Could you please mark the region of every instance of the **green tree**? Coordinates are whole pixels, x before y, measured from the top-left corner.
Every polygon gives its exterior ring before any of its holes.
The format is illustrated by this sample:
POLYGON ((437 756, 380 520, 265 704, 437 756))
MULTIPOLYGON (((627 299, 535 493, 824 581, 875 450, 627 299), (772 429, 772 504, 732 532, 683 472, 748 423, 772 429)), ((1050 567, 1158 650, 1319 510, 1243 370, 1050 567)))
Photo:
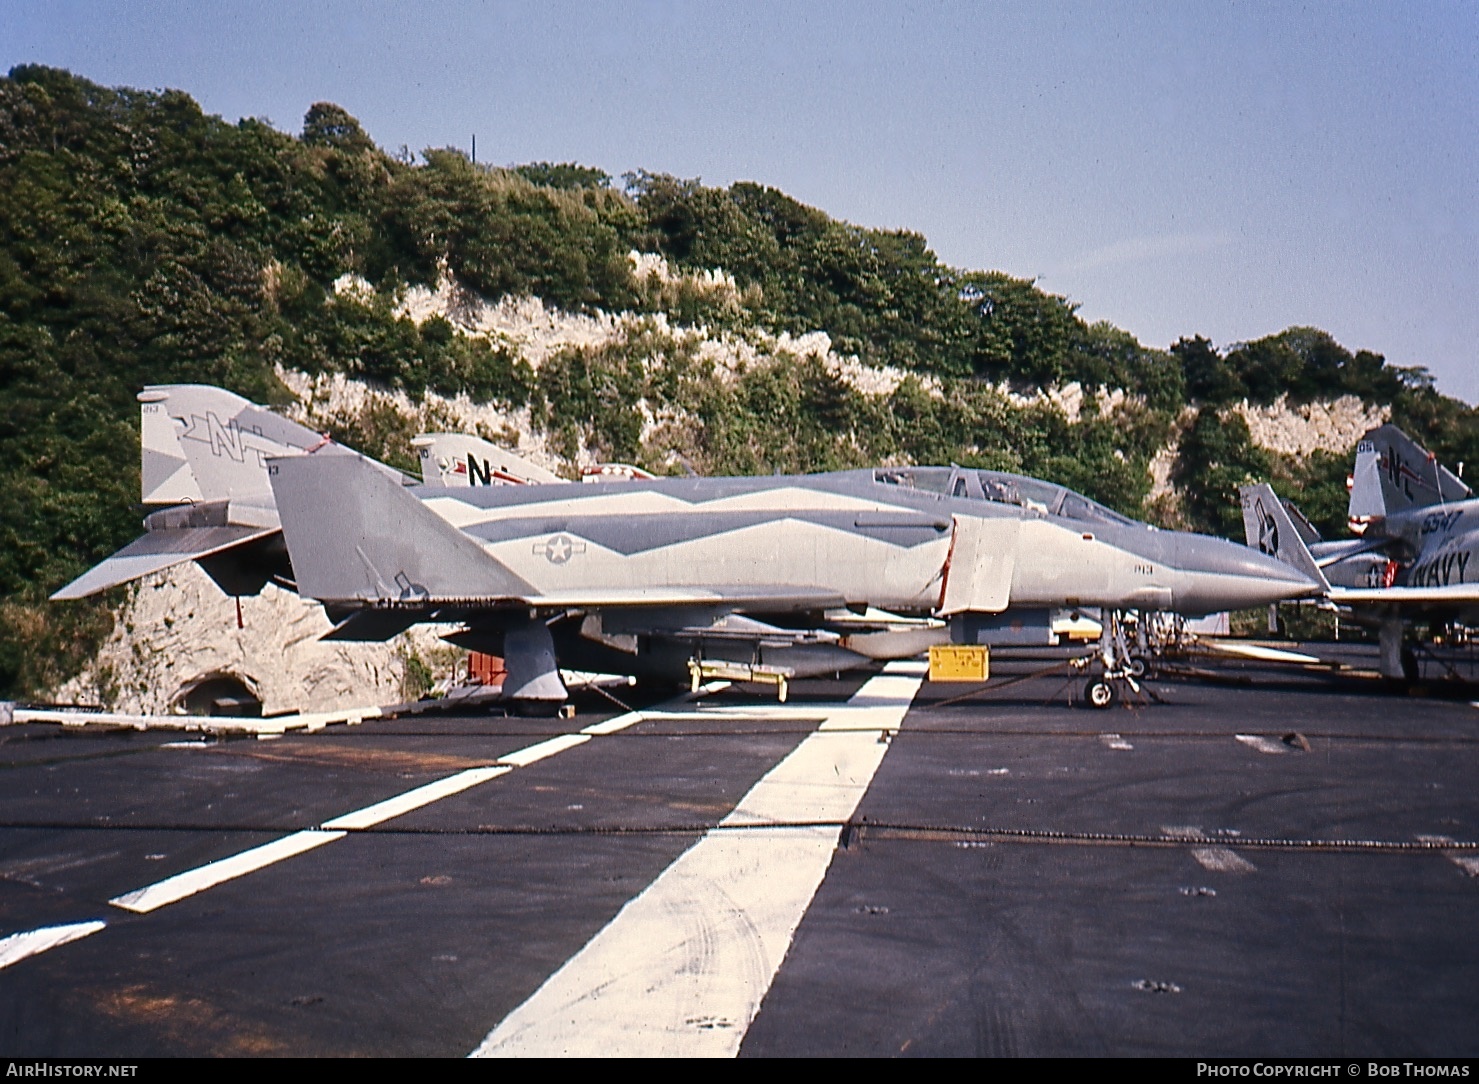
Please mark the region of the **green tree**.
POLYGON ((1244 418, 1234 411, 1219 412, 1215 407, 1203 406, 1183 438, 1173 476, 1185 495, 1184 508, 1193 529, 1236 539, 1243 538, 1239 486, 1268 479, 1271 467, 1269 457, 1253 442, 1244 418))
POLYGON ((364 132, 358 120, 341 107, 332 103, 318 102, 311 106, 305 115, 301 139, 309 146, 327 147, 353 153, 375 151, 375 145, 364 132))
POLYGON ((1189 339, 1183 337, 1170 347, 1170 353, 1179 361, 1183 371, 1186 390, 1192 401, 1214 406, 1224 406, 1245 398, 1248 392, 1240 376, 1207 339, 1197 336, 1189 339))

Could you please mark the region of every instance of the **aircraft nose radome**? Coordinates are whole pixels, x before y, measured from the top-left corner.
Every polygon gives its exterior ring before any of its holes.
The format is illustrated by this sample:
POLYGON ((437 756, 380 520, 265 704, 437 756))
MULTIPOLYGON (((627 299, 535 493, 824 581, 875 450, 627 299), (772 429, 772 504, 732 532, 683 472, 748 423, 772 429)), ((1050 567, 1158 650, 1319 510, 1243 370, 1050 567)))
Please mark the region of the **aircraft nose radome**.
POLYGON ((1188 540, 1183 552, 1184 589, 1177 592, 1178 609, 1188 612, 1215 612, 1264 606, 1275 602, 1317 596, 1321 590, 1316 583, 1294 568, 1258 551, 1220 539, 1207 537, 1188 540))

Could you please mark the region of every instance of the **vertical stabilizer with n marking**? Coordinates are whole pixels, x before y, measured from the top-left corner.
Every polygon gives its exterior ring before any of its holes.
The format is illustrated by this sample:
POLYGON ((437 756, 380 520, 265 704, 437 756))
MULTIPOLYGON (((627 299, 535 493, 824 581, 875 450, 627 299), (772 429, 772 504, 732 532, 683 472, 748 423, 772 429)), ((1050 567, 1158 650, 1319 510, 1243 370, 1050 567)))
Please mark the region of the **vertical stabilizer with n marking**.
POLYGON ((1388 424, 1368 432, 1357 445, 1348 515, 1353 521, 1380 518, 1411 509, 1465 500, 1471 496, 1470 488, 1448 470, 1437 463, 1436 458, 1396 426, 1388 424))
MULTIPOLYGON (((308 453, 359 456, 319 433, 222 388, 204 385, 165 385, 148 387, 138 396, 143 406, 144 480, 145 503, 229 501, 232 521, 275 525, 277 517, 266 467, 267 458, 308 453)), ((389 466, 365 459, 387 475, 401 480, 402 474, 389 466)))
MULTIPOLYGON (((230 595, 254 594, 270 581, 289 583, 272 488, 265 469, 270 456, 302 455, 314 449, 322 458, 360 456, 320 435, 224 389, 202 385, 151 385, 137 396, 141 404, 141 500, 147 506, 165 506, 146 517, 144 535, 53 594, 55 600, 77 599, 194 560, 230 595)), ((388 466, 364 460, 399 485, 403 476, 388 466)))
MULTIPOLYGON (((189 499, 210 501, 229 500, 235 517, 273 523, 271 487, 266 476, 266 459, 270 456, 297 454, 325 443, 325 437, 222 388, 202 385, 166 385, 146 388, 140 397, 144 405, 145 485, 147 490, 153 477, 149 473, 151 457, 167 469, 175 465, 168 453, 181 457, 199 495, 189 499)), ((155 485, 155 498, 174 496, 179 485, 155 485)))
POLYGON ((168 388, 150 388, 138 395, 141 406, 141 502, 146 505, 166 505, 203 502, 205 498, 180 442, 176 424, 167 411, 168 388))
POLYGON ((456 488, 502 484, 540 484, 563 483, 564 479, 510 451, 496 446, 478 437, 467 434, 435 433, 417 435, 411 444, 418 449, 424 486, 433 487, 456 488))

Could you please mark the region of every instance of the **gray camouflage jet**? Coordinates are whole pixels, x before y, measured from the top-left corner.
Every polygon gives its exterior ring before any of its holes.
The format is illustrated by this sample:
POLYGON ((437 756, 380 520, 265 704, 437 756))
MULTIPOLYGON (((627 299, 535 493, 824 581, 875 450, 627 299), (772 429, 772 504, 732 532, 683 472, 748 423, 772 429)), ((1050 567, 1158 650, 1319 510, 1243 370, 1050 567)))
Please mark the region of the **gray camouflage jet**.
MULTIPOLYGON (((335 625, 328 639, 379 641, 421 622, 455 623, 449 641, 505 657, 510 698, 555 703, 566 697, 557 666, 676 679, 705 659, 799 676, 843 670, 874 659, 913 656, 931 643, 1050 643, 1054 609, 1154 610, 1196 615, 1316 594, 1316 582, 1280 561, 1222 539, 1148 527, 1049 482, 999 472, 947 467, 898 467, 799 476, 636 479, 613 485, 410 486, 398 473, 218 388, 173 386, 145 390, 145 502, 187 502, 150 515, 145 536, 53 596, 72 599, 185 560, 199 560, 228 593, 250 592, 272 579, 322 603, 335 625)), ((1104 672, 1114 677, 1124 652, 1104 644, 1104 672)))
POLYGON ((1479 500, 1473 499, 1469 487, 1400 429, 1390 424, 1368 431, 1357 444, 1348 511, 1349 521, 1362 532, 1357 538, 1325 543, 1294 506, 1280 500, 1266 483, 1241 489, 1247 545, 1278 558, 1320 583, 1325 599, 1349 610, 1354 620, 1380 629, 1380 672, 1387 678, 1410 679, 1417 677, 1416 656, 1403 644, 1406 624, 1416 619, 1479 624, 1479 500))

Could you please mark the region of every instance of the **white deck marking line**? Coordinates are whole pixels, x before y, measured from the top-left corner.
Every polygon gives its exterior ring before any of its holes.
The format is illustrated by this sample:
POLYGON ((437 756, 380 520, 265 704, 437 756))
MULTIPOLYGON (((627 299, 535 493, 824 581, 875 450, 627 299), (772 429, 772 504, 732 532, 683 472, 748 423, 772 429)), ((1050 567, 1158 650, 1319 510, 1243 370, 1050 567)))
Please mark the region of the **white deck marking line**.
POLYGON ((223 882, 237 878, 343 837, 347 832, 310 830, 299 832, 263 845, 182 873, 110 900, 111 905, 137 913, 147 913, 205 890, 223 882))
POLYGON ((614 919, 489 1034, 472 1056, 734 1056, 836 851, 837 827, 776 827, 801 822, 843 822, 851 816, 887 751, 879 734, 897 730, 925 675, 922 664, 895 664, 865 684, 846 705, 809 707, 809 717, 825 716, 823 723, 750 790, 730 815, 675 861, 648 888, 626 904, 614 919))
POLYGON ((1198 826, 1163 826, 1161 830, 1163 835, 1174 839, 1189 840, 1203 840, 1207 838, 1204 832, 1198 826))
POLYGON ((497 760, 498 764, 513 767, 523 767, 587 742, 591 739, 591 735, 578 732, 563 734, 501 756, 497 760))
POLYGON ((837 710, 835 705, 802 706, 773 704, 749 707, 731 706, 707 706, 685 711, 653 709, 642 713, 646 721, 690 721, 708 719, 727 722, 736 719, 764 718, 768 721, 815 720, 837 710))
POLYGON ((1479 877, 1479 856, 1451 853, 1446 856, 1470 877, 1479 877))
MULTIPOLYGON (((1233 873, 1248 873, 1257 872, 1256 866, 1226 846, 1192 848, 1191 855, 1204 868, 1212 872, 1233 873)), ((1206 840, 1208 836, 1197 826, 1163 826, 1162 834, 1170 838, 1192 841, 1206 840)))
POLYGON ((1245 734, 1235 734, 1235 739, 1239 742, 1248 746, 1261 753, 1274 755, 1288 753, 1290 748, 1282 742, 1259 735, 1245 734))
POLYGON ((325 822, 320 830, 303 831, 177 875, 110 900, 112 905, 137 913, 146 913, 341 838, 350 830, 367 828, 465 790, 511 771, 511 767, 496 765, 464 771, 325 822))
POLYGON ((329 830, 340 829, 354 830, 367 828, 453 795, 512 771, 512 767, 501 764, 467 770, 412 790, 357 811, 324 822, 322 827, 329 830))
POLYGON ((650 714, 639 710, 630 712, 584 728, 579 732, 580 734, 597 736, 615 733, 650 718, 650 714))
POLYGON ((589 741, 593 733, 610 733, 643 720, 643 712, 633 712, 577 733, 560 735, 502 756, 495 765, 467 770, 324 822, 320 829, 302 831, 185 872, 110 900, 111 905, 137 913, 146 913, 344 837, 349 831, 367 828, 422 807, 589 741))
MULTIPOLYGON (((686 711, 671 711, 660 705, 651 709, 637 710, 582 728, 578 733, 583 735, 600 736, 615 733, 641 722, 668 719, 692 720, 702 713, 693 709, 686 711)), ((687 694, 678 698, 679 700, 693 702, 730 688, 731 682, 710 682, 700 687, 696 694, 687 694)))
POLYGON ((0 970, 24 959, 62 945, 88 936, 105 928, 107 923, 99 920, 36 929, 10 935, 0 940, 0 970))
MULTIPOLYGON (((1443 855, 1471 877, 1479 877, 1479 855, 1444 850, 1443 855)), ((1441 844, 1454 842, 1452 837, 1444 835, 1417 835, 1419 842, 1441 844)))
POLYGON ((1120 734, 1114 733, 1104 733, 1099 735, 1100 741, 1109 749, 1119 751, 1132 751, 1134 747, 1131 743, 1123 738, 1120 734))
POLYGON ((1230 873, 1250 873, 1258 871, 1256 866, 1229 848, 1220 847, 1192 848, 1192 857, 1206 869, 1213 872, 1230 873))

